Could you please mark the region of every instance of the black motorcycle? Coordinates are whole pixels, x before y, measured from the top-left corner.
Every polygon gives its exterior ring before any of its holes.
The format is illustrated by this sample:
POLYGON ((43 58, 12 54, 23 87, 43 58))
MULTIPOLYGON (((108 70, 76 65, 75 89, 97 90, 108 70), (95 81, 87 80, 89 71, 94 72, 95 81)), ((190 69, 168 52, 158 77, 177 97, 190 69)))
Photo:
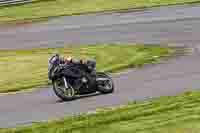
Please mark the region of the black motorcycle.
POLYGON ((88 60, 86 63, 82 63, 79 61, 74 61, 71 63, 64 63, 64 60, 57 54, 53 56, 49 59, 48 77, 51 80, 53 85, 53 89, 56 95, 63 100, 73 100, 76 96, 81 95, 89 94, 97 92, 104 93, 102 94, 112 93, 114 90, 114 86, 112 78, 105 73, 103 72, 96 72, 96 61, 92 60, 88 60))

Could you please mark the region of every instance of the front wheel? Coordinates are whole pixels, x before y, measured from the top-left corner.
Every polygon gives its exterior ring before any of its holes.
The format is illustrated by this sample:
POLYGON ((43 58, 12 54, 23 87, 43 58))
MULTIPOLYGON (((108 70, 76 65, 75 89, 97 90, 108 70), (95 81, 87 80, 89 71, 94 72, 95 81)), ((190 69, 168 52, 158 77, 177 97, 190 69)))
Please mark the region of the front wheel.
POLYGON ((65 77, 64 77, 57 79, 53 81, 52 80, 53 85, 53 89, 56 95, 61 99, 65 101, 73 100, 75 97, 75 92, 73 87, 68 83, 67 82, 65 77))
POLYGON ((96 77, 97 83, 97 90, 102 93, 104 94, 111 93, 114 91, 114 84, 112 78, 106 74, 102 72, 99 72, 95 75, 97 75, 97 79, 96 77))

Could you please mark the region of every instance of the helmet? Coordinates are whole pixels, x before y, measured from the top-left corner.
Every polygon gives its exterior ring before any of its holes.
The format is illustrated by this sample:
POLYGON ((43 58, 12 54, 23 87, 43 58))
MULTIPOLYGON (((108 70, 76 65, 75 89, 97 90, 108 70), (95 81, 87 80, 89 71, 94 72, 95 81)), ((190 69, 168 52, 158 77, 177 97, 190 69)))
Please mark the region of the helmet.
POLYGON ((70 56, 66 58, 65 61, 65 62, 70 63, 68 62, 72 62, 72 56, 71 58, 70 56))
POLYGON ((66 58, 67 61, 71 61, 72 60, 72 56, 71 58, 70 56, 66 58))

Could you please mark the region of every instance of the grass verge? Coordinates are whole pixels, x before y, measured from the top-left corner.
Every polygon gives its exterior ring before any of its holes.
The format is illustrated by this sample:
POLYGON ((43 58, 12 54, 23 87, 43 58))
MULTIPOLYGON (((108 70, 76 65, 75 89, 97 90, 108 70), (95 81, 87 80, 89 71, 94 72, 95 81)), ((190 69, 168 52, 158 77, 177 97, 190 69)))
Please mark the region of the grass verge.
MULTIPOLYGON (((48 63, 48 59, 53 53, 57 52, 63 55, 66 48, 49 48, 47 49, 42 49, 20 50, 9 50, 11 51, 4 50, 0 50, 0 76, 1 74, 0 81, 0 93, 12 92, 27 89, 38 86, 47 85, 48 83, 47 73, 48 63)), ((169 48, 163 48, 156 46, 147 46, 137 45, 139 46, 133 45, 110 45, 102 44, 100 45, 90 45, 78 47, 74 47, 70 48, 72 52, 74 57, 79 58, 80 56, 80 48, 85 48, 87 52, 86 58, 93 58, 97 60, 97 70, 99 71, 114 72, 123 69, 133 67, 138 67, 143 65, 147 63, 152 63, 158 61, 160 57, 168 55, 174 51, 169 48)))
POLYGON ((200 94, 199 90, 194 92, 188 92, 179 96, 163 97, 140 103, 130 103, 127 105, 116 108, 110 109, 105 109, 97 110, 97 112, 92 114, 83 114, 76 116, 67 117, 61 120, 54 121, 50 121, 45 123, 36 123, 30 126, 26 127, 21 127, 10 129, 0 129, 0 133, 42 133, 46 132, 51 133, 132 133, 136 132, 147 133, 167 133, 171 132, 176 133, 194 133, 199 132, 200 126, 200 99, 199 101, 200 94))
POLYGON ((199 0, 117 0, 119 1, 113 0, 63 0, 39 0, 39 2, 32 3, 28 4, 15 6, 0 8, 0 20, 1 22, 17 20, 21 20, 39 18, 49 17, 53 16, 72 15, 85 13, 94 12, 125 9, 136 8, 146 8, 156 6, 170 5, 179 4, 196 3, 200 2, 199 0))

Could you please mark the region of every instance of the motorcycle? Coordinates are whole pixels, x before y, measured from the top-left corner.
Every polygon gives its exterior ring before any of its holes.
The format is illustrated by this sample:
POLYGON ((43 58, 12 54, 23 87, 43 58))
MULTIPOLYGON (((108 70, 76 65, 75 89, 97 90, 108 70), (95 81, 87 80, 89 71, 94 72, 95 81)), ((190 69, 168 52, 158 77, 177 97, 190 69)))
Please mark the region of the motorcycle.
POLYGON ((56 95, 61 99, 65 101, 68 100, 66 101, 72 100, 76 98, 76 96, 90 94, 97 92, 99 92, 103 94, 112 93, 114 90, 114 84, 112 78, 107 74, 103 72, 96 72, 96 61, 92 60, 87 60, 86 63, 82 63, 79 61, 75 61, 71 63, 66 64, 62 58, 60 58, 59 54, 55 54, 49 59, 48 64, 49 62, 48 73, 48 79, 52 81, 53 89, 56 95))

